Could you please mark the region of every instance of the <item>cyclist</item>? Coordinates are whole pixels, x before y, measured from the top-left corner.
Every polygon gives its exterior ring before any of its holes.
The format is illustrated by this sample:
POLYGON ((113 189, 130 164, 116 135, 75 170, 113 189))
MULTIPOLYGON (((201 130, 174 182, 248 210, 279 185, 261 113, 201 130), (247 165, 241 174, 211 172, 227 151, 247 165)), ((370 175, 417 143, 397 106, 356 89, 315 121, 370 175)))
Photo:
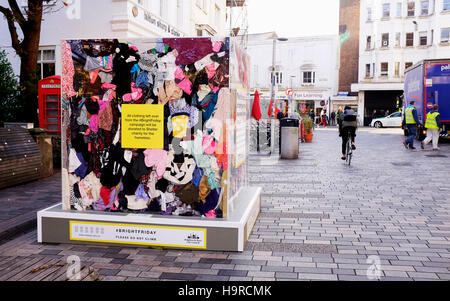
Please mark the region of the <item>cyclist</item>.
POLYGON ((339 134, 342 138, 342 155, 341 159, 346 161, 346 146, 349 132, 351 135, 351 146, 354 151, 356 149, 355 142, 357 123, 357 116, 355 111, 349 106, 345 106, 344 111, 340 116, 339 121, 339 134))

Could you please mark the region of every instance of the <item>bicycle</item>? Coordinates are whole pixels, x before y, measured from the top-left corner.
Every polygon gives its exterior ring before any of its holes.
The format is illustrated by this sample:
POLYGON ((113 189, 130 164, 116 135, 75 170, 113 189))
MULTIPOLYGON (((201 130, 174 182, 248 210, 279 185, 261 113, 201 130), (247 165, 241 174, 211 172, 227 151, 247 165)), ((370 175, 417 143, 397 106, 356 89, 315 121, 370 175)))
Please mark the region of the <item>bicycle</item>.
POLYGON ((350 131, 348 131, 347 135, 348 135, 347 139, 346 150, 346 162, 350 167, 352 156, 352 146, 351 142, 352 136, 350 131))

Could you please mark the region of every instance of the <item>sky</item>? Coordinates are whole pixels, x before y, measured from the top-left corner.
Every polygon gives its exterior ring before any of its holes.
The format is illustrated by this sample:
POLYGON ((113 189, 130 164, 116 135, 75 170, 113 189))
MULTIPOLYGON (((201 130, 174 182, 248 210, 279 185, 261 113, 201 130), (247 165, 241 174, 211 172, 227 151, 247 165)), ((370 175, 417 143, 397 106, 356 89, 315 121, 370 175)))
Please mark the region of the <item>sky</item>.
POLYGON ((339 12, 339 0, 247 0, 248 12, 249 33, 260 33, 274 31, 281 37, 292 37, 333 34, 338 34, 339 12))

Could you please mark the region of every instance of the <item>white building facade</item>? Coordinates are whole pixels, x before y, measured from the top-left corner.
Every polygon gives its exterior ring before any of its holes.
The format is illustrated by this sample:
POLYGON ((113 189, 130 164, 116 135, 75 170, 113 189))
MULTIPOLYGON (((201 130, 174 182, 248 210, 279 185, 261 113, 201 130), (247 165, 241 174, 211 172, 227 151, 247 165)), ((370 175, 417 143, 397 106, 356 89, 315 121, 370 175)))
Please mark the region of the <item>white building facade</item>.
MULTIPOLYGON (((275 70, 274 75, 276 96, 280 109, 285 109, 284 113, 290 113, 315 109, 317 115, 325 107, 329 113, 332 108, 332 97, 337 94, 338 74, 338 37, 332 35, 322 36, 300 37, 290 38, 286 41, 276 41, 276 47, 275 70)), ((248 46, 247 51, 251 58, 251 74, 250 83, 251 91, 258 90, 260 96, 261 110, 264 118, 268 118, 267 112, 270 99, 272 58, 273 50, 273 40, 276 36, 275 32, 265 34, 254 34, 248 36, 248 46)))
POLYGON ((402 99, 405 69, 423 59, 450 58, 450 0, 361 0, 360 11, 360 46, 358 83, 352 84, 352 92, 358 92, 358 111, 364 114, 365 125, 369 123, 374 110, 383 115, 388 109, 389 112, 398 111, 402 106, 402 99))
MULTIPOLYGON (((136 37, 185 37, 225 35, 226 19, 226 0, 97 0, 93 1, 83 0, 67 0, 68 6, 64 6, 61 1, 56 1, 56 4, 46 6, 41 28, 40 45, 40 54, 38 64, 42 77, 58 74, 61 74, 60 55, 60 41, 64 39, 113 38, 122 39, 136 37)), ((13 66, 14 71, 18 74, 20 67, 20 61, 11 46, 11 42, 5 18, 1 18, 0 23, 1 32, 0 41, 0 48, 8 51, 8 57, 13 66)), ((0 0, 0 5, 8 7, 7 0, 0 0)))

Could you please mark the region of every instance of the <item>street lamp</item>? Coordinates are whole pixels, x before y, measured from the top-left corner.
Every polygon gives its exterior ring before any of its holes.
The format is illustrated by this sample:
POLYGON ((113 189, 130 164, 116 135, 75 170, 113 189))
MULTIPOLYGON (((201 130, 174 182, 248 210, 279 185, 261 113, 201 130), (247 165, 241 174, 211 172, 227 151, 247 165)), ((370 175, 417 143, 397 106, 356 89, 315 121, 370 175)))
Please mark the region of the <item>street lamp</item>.
POLYGON ((271 155, 275 153, 275 122, 276 118, 275 113, 275 108, 276 104, 275 97, 275 80, 274 73, 275 69, 276 51, 276 41, 286 41, 289 39, 285 38, 274 38, 273 41, 273 52, 271 74, 271 99, 272 103, 271 122, 271 146, 270 151, 271 155))

